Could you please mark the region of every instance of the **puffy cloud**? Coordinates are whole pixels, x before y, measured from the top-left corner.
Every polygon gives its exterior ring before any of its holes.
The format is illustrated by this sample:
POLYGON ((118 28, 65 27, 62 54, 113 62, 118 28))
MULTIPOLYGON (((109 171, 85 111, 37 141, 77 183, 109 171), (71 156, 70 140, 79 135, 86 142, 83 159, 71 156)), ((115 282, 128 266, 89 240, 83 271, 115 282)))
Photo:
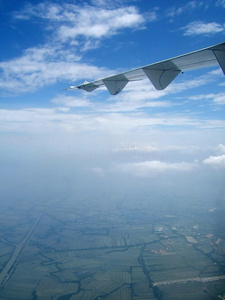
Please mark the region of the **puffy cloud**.
POLYGON ((144 23, 144 19, 137 11, 134 7, 121 8, 114 10, 99 9, 92 7, 88 8, 81 9, 78 11, 76 11, 77 17, 69 26, 65 25, 61 26, 58 31, 59 37, 63 40, 73 39, 81 35, 88 38, 90 37, 98 39, 103 37, 107 37, 116 34, 119 29, 136 27, 144 23))
POLYGON ((225 168, 225 154, 218 156, 211 156, 203 161, 204 164, 211 166, 217 169, 221 168, 225 168))
POLYGON ((52 30, 51 24, 54 24, 54 36, 60 40, 67 41, 82 36, 88 38, 98 39, 116 34, 120 29, 127 28, 137 28, 145 22, 144 18, 137 10, 134 6, 120 7, 114 8, 110 6, 110 10, 102 7, 103 2, 101 1, 96 3, 97 5, 90 6, 86 4, 82 5, 67 4, 41 3, 36 6, 29 4, 23 12, 17 13, 15 17, 18 19, 36 17, 48 21, 49 25, 48 29, 52 30))
POLYGON ((223 144, 219 144, 217 148, 216 147, 216 151, 218 154, 222 154, 223 155, 212 156, 212 155, 208 158, 203 161, 204 164, 211 166, 217 169, 220 169, 225 167, 225 146, 223 144))
POLYGON ((188 25, 182 28, 185 32, 184 31, 184 35, 190 36, 197 35, 210 35, 222 32, 224 31, 224 25, 214 22, 210 23, 204 23, 200 21, 195 21, 188 24, 188 25))

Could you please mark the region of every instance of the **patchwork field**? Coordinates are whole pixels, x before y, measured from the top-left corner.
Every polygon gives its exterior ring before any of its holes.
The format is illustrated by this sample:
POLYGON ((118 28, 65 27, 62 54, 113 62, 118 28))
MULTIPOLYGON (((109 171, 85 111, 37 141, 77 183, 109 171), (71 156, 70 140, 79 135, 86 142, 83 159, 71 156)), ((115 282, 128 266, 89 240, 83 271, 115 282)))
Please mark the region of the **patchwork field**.
POLYGON ((200 213, 197 209, 191 216, 185 216, 181 210, 172 215, 160 210, 156 213, 150 205, 144 208, 123 207, 107 210, 89 209, 85 210, 70 203, 70 210, 65 203, 56 205, 50 209, 43 209, 36 206, 36 213, 32 210, 22 210, 20 217, 18 211, 6 211, 5 217, 1 215, 1 224, 5 226, 0 237, 0 260, 1 276, 8 266, 7 276, 2 275, 0 295, 0 299, 57 299, 61 300, 70 299, 77 299, 93 300, 102 299, 135 300, 158 299, 217 299, 225 294, 225 274, 224 231, 213 233, 212 230, 206 231, 204 224, 205 220, 215 221, 215 215, 206 210, 200 213), (16 222, 11 222, 15 213, 16 222))

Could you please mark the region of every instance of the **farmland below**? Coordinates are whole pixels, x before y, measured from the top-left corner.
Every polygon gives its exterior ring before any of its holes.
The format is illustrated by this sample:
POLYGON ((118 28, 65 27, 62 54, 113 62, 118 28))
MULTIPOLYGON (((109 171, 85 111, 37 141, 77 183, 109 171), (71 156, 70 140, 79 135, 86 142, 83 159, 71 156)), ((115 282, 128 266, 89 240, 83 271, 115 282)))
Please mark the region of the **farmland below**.
POLYGON ((30 206, 26 203, 11 207, 7 204, 2 206, 0 218, 1 227, 0 236, 0 268, 1 282, 0 299, 56 299, 60 300, 73 299, 95 300, 100 299, 129 299, 133 300, 160 299, 223 299, 225 292, 225 231, 224 208, 220 202, 216 208, 212 203, 204 204, 204 200, 176 199, 146 199, 138 201, 134 199, 122 199, 116 202, 93 201, 87 202, 69 198, 62 201, 58 201, 51 205, 42 203, 30 206))

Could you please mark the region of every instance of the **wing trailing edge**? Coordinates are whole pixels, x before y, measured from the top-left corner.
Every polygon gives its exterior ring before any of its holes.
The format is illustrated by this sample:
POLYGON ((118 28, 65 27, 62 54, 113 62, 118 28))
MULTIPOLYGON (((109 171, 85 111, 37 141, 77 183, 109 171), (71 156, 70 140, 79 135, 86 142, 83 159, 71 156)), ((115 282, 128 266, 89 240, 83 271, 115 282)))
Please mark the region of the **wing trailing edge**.
POLYGON ((71 90, 77 89, 81 89, 90 92, 96 89, 101 86, 105 86, 108 90, 110 94, 115 95, 121 92, 126 85, 130 81, 136 81, 141 80, 147 77, 153 85, 157 90, 162 90, 166 88, 181 72, 207 67, 219 65, 225 75, 225 42, 219 44, 206 48, 192 52, 179 56, 156 63, 151 64, 122 73, 111 76, 98 80, 90 82, 85 81, 82 85, 74 86, 70 87, 71 90))

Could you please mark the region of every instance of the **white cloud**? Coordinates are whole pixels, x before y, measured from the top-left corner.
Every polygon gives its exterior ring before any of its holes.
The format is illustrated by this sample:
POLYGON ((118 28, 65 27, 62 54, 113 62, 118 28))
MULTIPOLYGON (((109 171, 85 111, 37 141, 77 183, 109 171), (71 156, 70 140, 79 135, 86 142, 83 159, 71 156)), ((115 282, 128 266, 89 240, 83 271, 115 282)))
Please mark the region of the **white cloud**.
POLYGON ((218 155, 212 156, 214 155, 210 155, 209 158, 205 159, 202 163, 210 166, 216 169, 220 169, 225 167, 225 146, 223 144, 219 144, 215 149, 218 155))
POLYGON ((4 62, 0 62, 0 68, 2 71, 2 75, 0 81, 0 87, 5 90, 9 91, 12 93, 20 93, 34 90, 41 87, 56 83, 59 80, 67 80, 72 82, 81 78, 90 79, 101 77, 109 73, 105 69, 82 63, 76 61, 76 57, 66 51, 52 47, 45 47, 31 48, 26 50, 23 56, 4 62), (75 59, 72 61, 71 61, 73 57, 75 59))
POLYGON ((81 8, 75 11, 76 15, 76 19, 72 21, 70 25, 63 25, 59 28, 58 33, 59 37, 64 41, 69 39, 73 39, 79 36, 84 36, 88 38, 94 38, 99 39, 103 37, 108 37, 116 34, 118 30, 125 28, 134 28, 139 26, 144 23, 144 19, 137 11, 134 7, 120 8, 112 10, 101 9, 93 7, 81 8))
POLYGON ((219 153, 224 153, 225 155, 225 146, 223 144, 219 144, 218 149, 219 153))
POLYGON ((204 23, 200 21, 195 21, 188 24, 188 25, 182 28, 185 32, 184 31, 184 35, 190 36, 197 35, 210 35, 222 32, 224 32, 224 27, 225 26, 215 22, 209 23, 204 23))
POLYGON ((195 168, 197 167, 196 163, 192 163, 182 162, 177 163, 163 162, 154 160, 152 161, 148 161, 135 163, 119 164, 115 166, 115 170, 116 170, 132 174, 133 175, 139 177, 147 177, 151 176, 155 173, 178 172, 187 172, 191 171, 195 168))
MULTIPOLYGON (((96 5, 90 6, 86 4, 82 5, 66 4, 58 5, 60 4, 46 3, 42 3, 35 6, 29 4, 23 12, 17 13, 16 18, 18 19, 35 17, 47 20, 49 24, 54 23, 54 36, 64 42, 72 39, 73 40, 80 36, 97 39, 114 35, 121 29, 128 28, 137 28, 143 25, 145 21, 144 17, 140 14, 134 6, 120 7, 114 8, 110 5, 110 9, 106 9, 107 6, 102 7, 104 1, 98 1, 96 5)), ((51 26, 47 27, 52 30, 51 26)))
POLYGON ((220 93, 214 96, 216 97, 213 98, 213 102, 217 105, 225 105, 225 93, 220 93))
POLYGON ((201 100, 210 99, 214 97, 214 94, 205 94, 207 95, 202 94, 201 95, 197 95, 189 97, 190 100, 195 100, 196 101, 201 100))
POLYGON ((225 168, 225 154, 218 156, 211 156, 203 161, 204 164, 211 166, 217 169, 221 168, 225 168))
POLYGON ((220 93, 216 94, 210 93, 212 94, 203 94, 190 97, 189 99, 194 100, 211 100, 213 104, 218 105, 225 105, 225 93, 220 93))

